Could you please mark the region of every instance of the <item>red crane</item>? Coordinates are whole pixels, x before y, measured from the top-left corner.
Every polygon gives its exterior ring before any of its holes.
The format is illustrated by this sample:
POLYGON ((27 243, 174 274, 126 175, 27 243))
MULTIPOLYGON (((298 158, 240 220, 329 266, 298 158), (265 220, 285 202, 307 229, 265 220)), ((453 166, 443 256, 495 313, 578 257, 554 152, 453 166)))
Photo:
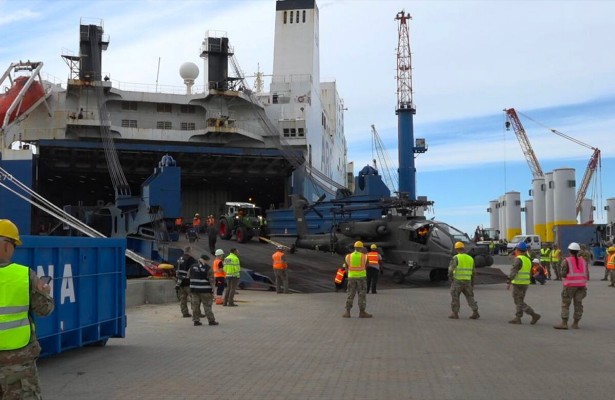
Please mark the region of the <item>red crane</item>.
MULTIPOLYGON (((593 151, 587 166, 580 186, 577 192, 576 203, 576 211, 577 215, 580 213, 584 199, 595 172, 601 168, 601 151, 597 148, 556 130, 548 127, 536 121, 524 114, 520 114, 529 119, 546 128, 557 135, 589 149, 593 151)), ((503 110, 507 113, 508 120, 505 127, 509 128, 511 124, 521 145, 524 154, 532 171, 534 178, 543 177, 544 175, 537 158, 532 148, 528 138, 516 112, 513 108, 503 110)))

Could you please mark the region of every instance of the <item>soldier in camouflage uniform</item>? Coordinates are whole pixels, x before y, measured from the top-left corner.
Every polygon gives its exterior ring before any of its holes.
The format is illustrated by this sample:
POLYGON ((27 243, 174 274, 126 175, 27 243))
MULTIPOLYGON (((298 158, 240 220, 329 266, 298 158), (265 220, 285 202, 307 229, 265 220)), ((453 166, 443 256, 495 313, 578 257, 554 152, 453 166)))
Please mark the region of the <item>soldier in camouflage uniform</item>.
POLYGON ((366 312, 366 300, 367 282, 366 273, 367 257, 363 243, 364 242, 358 241, 354 243, 354 252, 347 255, 344 260, 344 266, 348 272, 347 285, 348 296, 346 303, 346 310, 342 317, 346 318, 350 318, 350 311, 353 305, 355 295, 358 294, 359 318, 370 318, 373 316, 366 312))
POLYGON ((188 277, 188 272, 193 265, 198 263, 191 255, 191 246, 184 247, 184 254, 177 260, 176 283, 176 289, 180 303, 180 310, 184 318, 192 317, 188 309, 188 299, 190 296, 190 280, 188 277))
POLYGON ((41 399, 41 391, 36 363, 41 348, 35 334, 34 320, 30 317, 32 312, 40 316, 50 315, 54 308, 53 300, 49 295, 50 287, 38 278, 35 272, 27 267, 11 262, 15 247, 22 244, 17 228, 10 220, 0 220, 0 292, 4 295, 0 303, 0 314, 6 322, 0 325, 0 399, 41 399), (11 301, 20 294, 14 289, 19 286, 21 277, 29 282, 20 282, 24 289, 29 287, 29 311, 11 310, 17 308, 11 301), (26 325, 10 326, 11 322, 16 323, 20 321, 16 318, 28 318, 26 325))
POLYGON ((583 258, 586 262, 588 266, 590 266, 592 262, 592 257, 593 257, 591 253, 588 249, 587 245, 583 244, 580 244, 580 246, 581 250, 579 251, 578 256, 583 258))
POLYGON ((213 291, 212 282, 214 282, 214 276, 213 271, 207 263, 209 258, 206 254, 202 254, 197 263, 193 264, 188 272, 188 277, 190 281, 191 303, 193 315, 192 319, 195 326, 201 326, 200 318, 204 316, 208 319, 209 325, 218 325, 212 310, 213 298, 213 291), (202 315, 200 307, 202 303, 205 315, 202 315))
POLYGON ((587 289, 586 284, 589 279, 589 269, 585 259, 578 255, 581 249, 578 243, 572 242, 568 247, 570 256, 562 260, 561 267, 561 272, 563 279, 562 301, 561 314, 562 319, 560 324, 554 326, 555 329, 568 329, 568 323, 570 304, 574 301, 574 309, 572 329, 579 329, 578 325, 583 313, 583 307, 582 300, 587 296, 587 289))
POLYGON ((455 319, 459 319, 460 299, 460 294, 463 293, 473 313, 469 319, 479 319, 478 306, 473 296, 474 274, 475 276, 474 263, 474 258, 464 253, 465 245, 461 242, 456 242, 454 248, 458 254, 453 256, 449 264, 448 274, 452 282, 450 291, 452 299, 451 305, 452 313, 448 318, 455 319))
POLYGON ((516 307, 516 312, 515 317, 508 323, 515 324, 521 324, 521 318, 524 312, 532 317, 531 324, 534 325, 542 316, 537 313, 528 305, 524 301, 527 290, 530 283, 531 269, 532 262, 527 254, 527 244, 521 241, 516 247, 515 252, 515 256, 511 270, 508 279, 508 285, 512 284, 513 288, 512 296, 516 307))

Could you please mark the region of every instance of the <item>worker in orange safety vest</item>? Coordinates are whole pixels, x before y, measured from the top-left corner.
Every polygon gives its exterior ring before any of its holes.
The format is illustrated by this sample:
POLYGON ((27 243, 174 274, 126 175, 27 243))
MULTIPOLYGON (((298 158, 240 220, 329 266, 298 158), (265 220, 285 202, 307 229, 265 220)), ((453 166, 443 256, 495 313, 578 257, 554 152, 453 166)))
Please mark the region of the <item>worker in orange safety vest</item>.
POLYGON ((273 267, 275 276, 276 290, 278 294, 283 293, 289 293, 288 286, 288 272, 287 274, 288 265, 284 251, 284 246, 278 246, 275 253, 272 255, 273 267))
POLYGON ((226 274, 223 269, 224 250, 220 249, 216 249, 214 255, 215 253, 215 258, 213 262, 213 268, 216 291, 215 304, 219 305, 223 304, 223 296, 224 290, 226 286, 226 274))
POLYGON ((366 268, 367 278, 366 285, 367 283, 367 288, 366 293, 370 293, 370 289, 373 294, 377 294, 377 285, 378 281, 379 273, 383 273, 382 257, 377 250, 378 249, 376 244, 372 244, 370 247, 370 252, 367 253, 367 264, 366 268))
POLYGON ((607 268, 611 283, 608 285, 611 287, 615 287, 615 246, 610 246, 607 250, 607 268))

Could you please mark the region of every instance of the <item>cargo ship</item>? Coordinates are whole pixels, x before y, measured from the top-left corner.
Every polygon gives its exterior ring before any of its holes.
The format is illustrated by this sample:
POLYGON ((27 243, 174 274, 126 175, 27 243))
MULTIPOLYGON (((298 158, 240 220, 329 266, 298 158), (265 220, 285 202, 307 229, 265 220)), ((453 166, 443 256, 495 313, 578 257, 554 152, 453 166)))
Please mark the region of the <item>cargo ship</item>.
MULTIPOLYGON (((351 172, 346 158, 347 148, 343 124, 344 105, 334 82, 321 82, 319 67, 319 12, 315 0, 276 1, 276 12, 273 71, 269 91, 265 91, 262 84, 252 88, 247 82, 235 58, 231 43, 224 33, 210 31, 202 41, 200 51, 203 67, 178 60, 180 86, 132 90, 133 85, 109 78, 121 75, 121 71, 102 72, 103 55, 112 49, 102 21, 79 23, 79 55, 62 54, 69 70, 67 83, 57 83, 44 80, 44 62, 17 62, 10 65, 0 81, 4 93, 0 99, 2 154, 0 165, 5 171, 44 198, 74 215, 84 216, 113 204, 119 212, 118 217, 141 209, 145 200, 144 217, 98 226, 109 236, 137 236, 156 241, 158 226, 168 227, 179 217, 189 221, 195 213, 219 215, 227 201, 252 202, 267 210, 289 206, 289 195, 298 195, 310 200, 335 197, 337 191, 346 187, 351 172), (163 157, 173 160, 166 170, 179 167, 179 182, 166 183, 182 193, 176 202, 153 203, 147 183, 161 171, 163 157)), ((71 235, 70 228, 24 201, 16 201, 13 193, 0 189, 0 213, 11 216, 24 234, 71 235)))

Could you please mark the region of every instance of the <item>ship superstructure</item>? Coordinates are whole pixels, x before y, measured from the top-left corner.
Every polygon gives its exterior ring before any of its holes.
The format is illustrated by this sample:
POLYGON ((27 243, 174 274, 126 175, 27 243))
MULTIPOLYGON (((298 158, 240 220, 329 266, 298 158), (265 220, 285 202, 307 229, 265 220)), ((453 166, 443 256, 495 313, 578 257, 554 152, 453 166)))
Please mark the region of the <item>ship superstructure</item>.
MULTIPOLYGON (((69 68, 69 79, 65 85, 43 81, 46 102, 28 110, 3 128, 2 164, 19 163, 19 174, 42 195, 57 205, 117 203, 139 192, 140 185, 152 172, 164 155, 171 155, 181 170, 181 214, 187 217, 195 212, 217 214, 226 201, 249 201, 267 208, 288 205, 289 195, 314 196, 333 196, 346 180, 346 145, 343 128, 343 104, 337 93, 334 82, 321 85, 319 81, 318 44, 294 43, 296 54, 310 54, 311 66, 306 72, 295 68, 299 63, 284 60, 284 48, 289 40, 276 29, 274 78, 270 94, 256 96, 247 85, 233 56, 233 49, 224 33, 210 31, 202 43, 200 56, 204 59, 203 86, 195 85, 201 72, 194 63, 183 63, 180 68, 180 76, 186 86, 177 88, 135 86, 112 79, 102 69, 103 54, 111 44, 101 21, 81 21, 79 33, 79 55, 62 55, 69 68)), ((299 15, 306 31, 313 38, 318 38, 318 12, 315 1, 290 1, 276 2, 276 12, 280 17, 283 8, 294 8, 293 18, 299 15)), ((23 225, 30 225, 33 234, 48 229, 52 219, 24 207, 23 225)), ((18 72, 10 70, 11 82, 18 72)), ((295 54, 287 54, 285 58, 294 59, 295 54)), ((0 199, 7 199, 6 194, 0 194, 0 199)))

